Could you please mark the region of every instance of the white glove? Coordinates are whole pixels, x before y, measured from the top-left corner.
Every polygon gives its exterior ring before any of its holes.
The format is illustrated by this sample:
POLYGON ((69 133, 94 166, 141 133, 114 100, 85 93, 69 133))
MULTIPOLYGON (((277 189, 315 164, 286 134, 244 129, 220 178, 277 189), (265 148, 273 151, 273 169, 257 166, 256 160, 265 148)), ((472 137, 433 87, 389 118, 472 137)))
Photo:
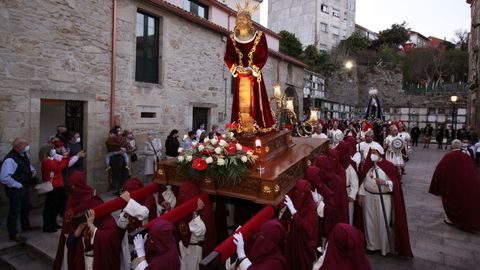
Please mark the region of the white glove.
POLYGON ((297 211, 294 206, 292 201, 288 195, 285 196, 285 200, 284 202, 288 208, 291 213, 292 217, 297 211))
POLYGON ((145 238, 143 238, 141 234, 137 234, 134 239, 133 241, 135 250, 137 255, 137 257, 144 257, 145 255, 145 253, 144 244, 147 238, 148 234, 145 235, 145 238))
POLYGON ((312 198, 317 205, 320 200, 320 196, 317 192, 317 189, 314 190, 316 191, 311 191, 312 197, 312 198))
POLYGON ((232 241, 236 244, 237 248, 237 252, 238 258, 242 258, 246 257, 246 255, 244 249, 244 242, 242 233, 237 233, 233 235, 234 240, 232 241))

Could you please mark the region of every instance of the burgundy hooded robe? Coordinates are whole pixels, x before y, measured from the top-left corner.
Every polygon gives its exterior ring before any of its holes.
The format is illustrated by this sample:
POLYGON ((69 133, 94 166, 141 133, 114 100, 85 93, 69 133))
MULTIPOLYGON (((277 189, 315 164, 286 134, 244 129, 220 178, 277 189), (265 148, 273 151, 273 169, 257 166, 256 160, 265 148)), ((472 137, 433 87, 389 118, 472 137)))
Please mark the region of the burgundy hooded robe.
POLYGON ((314 166, 309 166, 306 171, 306 178, 323 198, 324 205, 324 216, 319 218, 319 241, 323 237, 327 237, 335 224, 335 198, 334 194, 320 179, 319 173, 320 169, 314 166))
MULTIPOLYGON (((286 239, 286 247, 285 245, 287 264, 289 270, 311 270, 316 256, 316 251, 318 240, 318 221, 316 209, 317 207, 312 198, 311 191, 311 184, 306 180, 301 179, 296 181, 296 186, 288 194, 292 201, 297 212, 292 216, 287 208, 280 220, 285 229, 287 234, 286 239)), ((285 205, 281 203, 278 208, 282 209, 285 205)))
POLYGON ((316 166, 320 169, 319 173, 321 181, 322 181, 334 192, 335 202, 335 215, 334 224, 339 223, 349 223, 349 213, 348 198, 346 188, 346 181, 338 176, 334 171, 330 160, 325 156, 322 155, 317 158, 316 166))
POLYGON ((363 233, 356 228, 348 224, 339 223, 335 225, 329 238, 325 256, 321 270, 370 270, 372 269, 368 260, 365 254, 365 242, 363 233))
POLYGON ((148 263, 146 270, 180 270, 180 263, 178 245, 178 241, 175 236, 175 228, 173 224, 165 220, 159 220, 150 228, 145 245, 146 259, 148 263))
POLYGON ((438 164, 431 181, 429 192, 435 195, 442 197, 442 203, 446 214, 456 227, 463 230, 472 231, 480 231, 480 175, 473 159, 469 155, 457 150, 446 154, 438 164))
POLYGON ((250 243, 246 248, 246 255, 252 264, 247 270, 287 270, 287 262, 285 256, 283 255, 284 249, 285 231, 281 223, 276 219, 265 222, 260 228, 259 231, 251 241, 254 243, 250 243))

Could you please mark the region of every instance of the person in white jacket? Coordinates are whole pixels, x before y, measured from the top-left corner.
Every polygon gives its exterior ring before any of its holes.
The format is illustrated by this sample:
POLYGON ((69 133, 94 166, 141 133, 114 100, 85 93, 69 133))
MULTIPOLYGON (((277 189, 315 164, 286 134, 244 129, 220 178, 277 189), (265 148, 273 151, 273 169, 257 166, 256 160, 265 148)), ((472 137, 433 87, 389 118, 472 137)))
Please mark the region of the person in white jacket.
POLYGON ((150 181, 155 173, 157 169, 157 163, 161 160, 162 156, 162 144, 160 139, 154 137, 154 132, 149 132, 147 136, 147 140, 145 142, 144 149, 145 161, 144 174, 147 180, 150 181))

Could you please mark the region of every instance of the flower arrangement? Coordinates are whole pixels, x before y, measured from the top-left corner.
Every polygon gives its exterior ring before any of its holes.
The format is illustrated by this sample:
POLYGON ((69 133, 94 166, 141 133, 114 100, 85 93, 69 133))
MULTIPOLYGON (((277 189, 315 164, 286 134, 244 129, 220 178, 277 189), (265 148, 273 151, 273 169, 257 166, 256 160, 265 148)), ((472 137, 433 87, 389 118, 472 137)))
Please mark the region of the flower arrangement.
POLYGON ((225 184, 237 184, 241 182, 243 177, 249 172, 248 166, 257 160, 258 156, 254 155, 254 151, 250 148, 239 144, 235 138, 233 133, 229 132, 220 138, 206 139, 202 142, 193 142, 189 149, 179 148, 179 155, 177 158, 177 173, 182 173, 191 179, 202 180, 206 177, 210 178, 220 185, 225 184))

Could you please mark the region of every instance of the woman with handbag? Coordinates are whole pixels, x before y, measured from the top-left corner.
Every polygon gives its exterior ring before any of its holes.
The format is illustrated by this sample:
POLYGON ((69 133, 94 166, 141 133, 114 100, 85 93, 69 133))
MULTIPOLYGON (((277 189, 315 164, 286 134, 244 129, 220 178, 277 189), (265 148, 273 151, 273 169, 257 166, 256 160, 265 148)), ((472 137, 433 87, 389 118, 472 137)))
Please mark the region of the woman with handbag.
POLYGON ((161 152, 162 148, 161 140, 159 138, 155 138, 153 132, 149 132, 147 135, 147 139, 144 146, 145 162, 144 172, 147 182, 150 182, 152 179, 157 167, 157 162, 161 160, 162 154, 161 152))
POLYGON ((55 149, 50 145, 43 146, 40 152, 41 167, 43 183, 36 187, 39 193, 46 193, 45 202, 43 213, 43 231, 50 233, 55 232, 62 227, 57 224, 56 219, 57 215, 62 211, 66 203, 67 195, 64 185, 64 181, 62 176, 62 172, 69 164, 69 152, 67 151, 62 155, 58 155, 55 148, 60 148, 64 145, 62 141, 54 141, 55 149))

